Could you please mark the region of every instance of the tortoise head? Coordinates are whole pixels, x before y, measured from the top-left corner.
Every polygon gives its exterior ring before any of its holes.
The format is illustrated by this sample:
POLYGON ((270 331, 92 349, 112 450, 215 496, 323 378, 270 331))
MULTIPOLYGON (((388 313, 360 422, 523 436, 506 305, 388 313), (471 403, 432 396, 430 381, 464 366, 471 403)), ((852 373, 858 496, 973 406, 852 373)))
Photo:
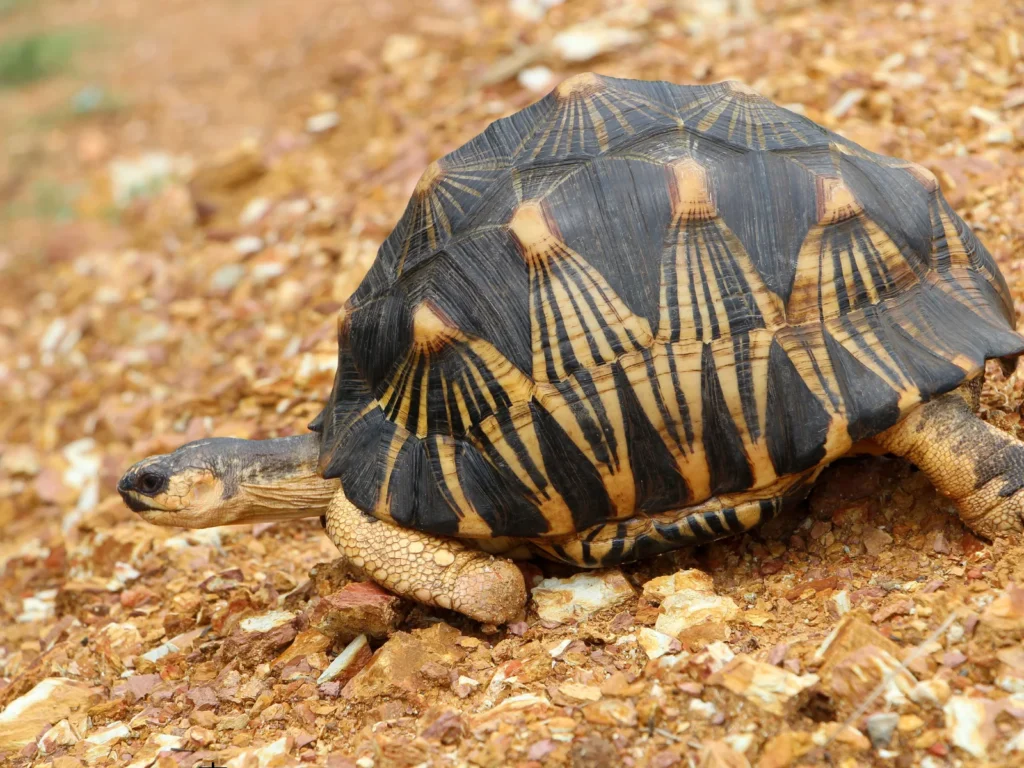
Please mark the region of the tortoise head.
POLYGON ((151 456, 136 463, 125 472, 118 484, 118 490, 127 506, 147 521, 158 525, 202 528, 220 525, 321 515, 339 483, 322 479, 316 470, 319 442, 317 434, 299 436, 258 441, 230 438, 212 438, 189 443, 168 454, 151 456))

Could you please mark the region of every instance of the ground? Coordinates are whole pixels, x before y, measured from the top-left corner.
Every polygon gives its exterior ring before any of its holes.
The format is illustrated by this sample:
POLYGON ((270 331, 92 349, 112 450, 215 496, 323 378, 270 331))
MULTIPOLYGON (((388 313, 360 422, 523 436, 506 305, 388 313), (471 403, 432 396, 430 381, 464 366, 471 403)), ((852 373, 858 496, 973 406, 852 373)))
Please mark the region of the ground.
MULTIPOLYGON (((614 2, 535 0, 349 2, 0 0, 0 393, 0 762, 16 766, 151 765, 516 766, 1019 765, 1024 758, 1024 542, 979 542, 913 467, 889 458, 858 458, 829 469, 804 507, 748 535, 585 579, 546 564, 527 568, 535 596, 522 620, 499 630, 407 604, 372 588, 349 585, 316 521, 184 533, 145 525, 124 508, 114 489, 119 472, 138 458, 207 435, 261 437, 302 432, 329 390, 335 362, 335 312, 361 278, 427 164, 576 71, 701 83, 733 77, 870 148, 925 164, 992 252, 1024 310, 1024 10, 1001 0, 845 3, 772 0, 614 2)), ((985 418, 1020 435, 1021 379, 992 368, 982 401, 985 418)))

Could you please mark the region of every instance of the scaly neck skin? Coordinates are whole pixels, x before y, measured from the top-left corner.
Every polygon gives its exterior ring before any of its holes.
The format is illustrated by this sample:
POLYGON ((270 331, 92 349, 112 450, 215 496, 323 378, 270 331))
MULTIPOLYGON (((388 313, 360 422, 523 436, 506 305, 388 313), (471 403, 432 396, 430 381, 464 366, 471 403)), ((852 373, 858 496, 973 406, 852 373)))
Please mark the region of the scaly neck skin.
POLYGON ((324 515, 330 501, 340 488, 338 479, 324 480, 318 472, 319 436, 311 433, 303 436, 262 440, 233 440, 231 448, 220 455, 219 476, 225 487, 221 503, 234 522, 242 523, 285 520, 324 515))

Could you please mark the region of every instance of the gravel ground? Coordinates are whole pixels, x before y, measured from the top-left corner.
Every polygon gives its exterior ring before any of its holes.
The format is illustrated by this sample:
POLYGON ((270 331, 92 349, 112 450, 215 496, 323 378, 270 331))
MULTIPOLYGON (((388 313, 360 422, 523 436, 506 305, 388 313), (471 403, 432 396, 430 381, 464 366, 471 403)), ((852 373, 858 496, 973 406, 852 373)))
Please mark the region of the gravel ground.
MULTIPOLYGON (((696 83, 734 78, 872 149, 916 161, 935 172, 949 200, 986 242, 1024 311, 1024 8, 1004 0, 845 3, 772 0, 389 2, 174 2, 0 1, 0 40, 54 30, 76 38, 72 64, 47 78, 0 92, 0 482, 0 763, 7 765, 256 766, 556 766, 1019 765, 1024 763, 1024 542, 987 544, 971 535, 918 471, 892 458, 857 458, 830 467, 803 508, 751 534, 622 569, 581 575, 544 562, 526 567, 534 597, 523 619, 499 630, 407 603, 370 586, 350 584, 315 521, 184 532, 145 526, 124 508, 113 487, 121 471, 135 459, 207 435, 262 437, 300 433, 319 409, 333 378, 335 312, 361 279, 427 163, 578 71, 696 83)), ((983 396, 985 417, 1020 436, 1021 380, 992 369, 983 396)))

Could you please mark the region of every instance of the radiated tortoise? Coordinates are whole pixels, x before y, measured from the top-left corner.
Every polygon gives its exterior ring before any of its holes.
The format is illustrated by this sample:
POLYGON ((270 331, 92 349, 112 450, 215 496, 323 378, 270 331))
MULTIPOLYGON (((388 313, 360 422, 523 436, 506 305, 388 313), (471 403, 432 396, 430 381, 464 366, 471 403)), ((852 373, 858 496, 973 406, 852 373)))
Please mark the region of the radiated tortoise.
POLYGON ((736 83, 684 86, 584 74, 567 79, 542 101, 494 123, 464 146, 428 166, 404 214, 338 318, 339 361, 333 392, 307 435, 258 441, 209 438, 130 467, 118 487, 128 505, 152 523, 192 527, 317 515, 354 570, 396 592, 489 622, 511 621, 527 597, 520 571, 500 553, 534 553, 588 568, 616 564, 747 530, 805 495, 821 469, 859 444, 909 458, 954 502, 966 525, 985 538, 1020 533, 1024 522, 1024 445, 973 415, 987 358, 1011 362, 1024 350, 1008 288, 990 254, 943 198, 934 175, 920 165, 874 154, 736 83))

